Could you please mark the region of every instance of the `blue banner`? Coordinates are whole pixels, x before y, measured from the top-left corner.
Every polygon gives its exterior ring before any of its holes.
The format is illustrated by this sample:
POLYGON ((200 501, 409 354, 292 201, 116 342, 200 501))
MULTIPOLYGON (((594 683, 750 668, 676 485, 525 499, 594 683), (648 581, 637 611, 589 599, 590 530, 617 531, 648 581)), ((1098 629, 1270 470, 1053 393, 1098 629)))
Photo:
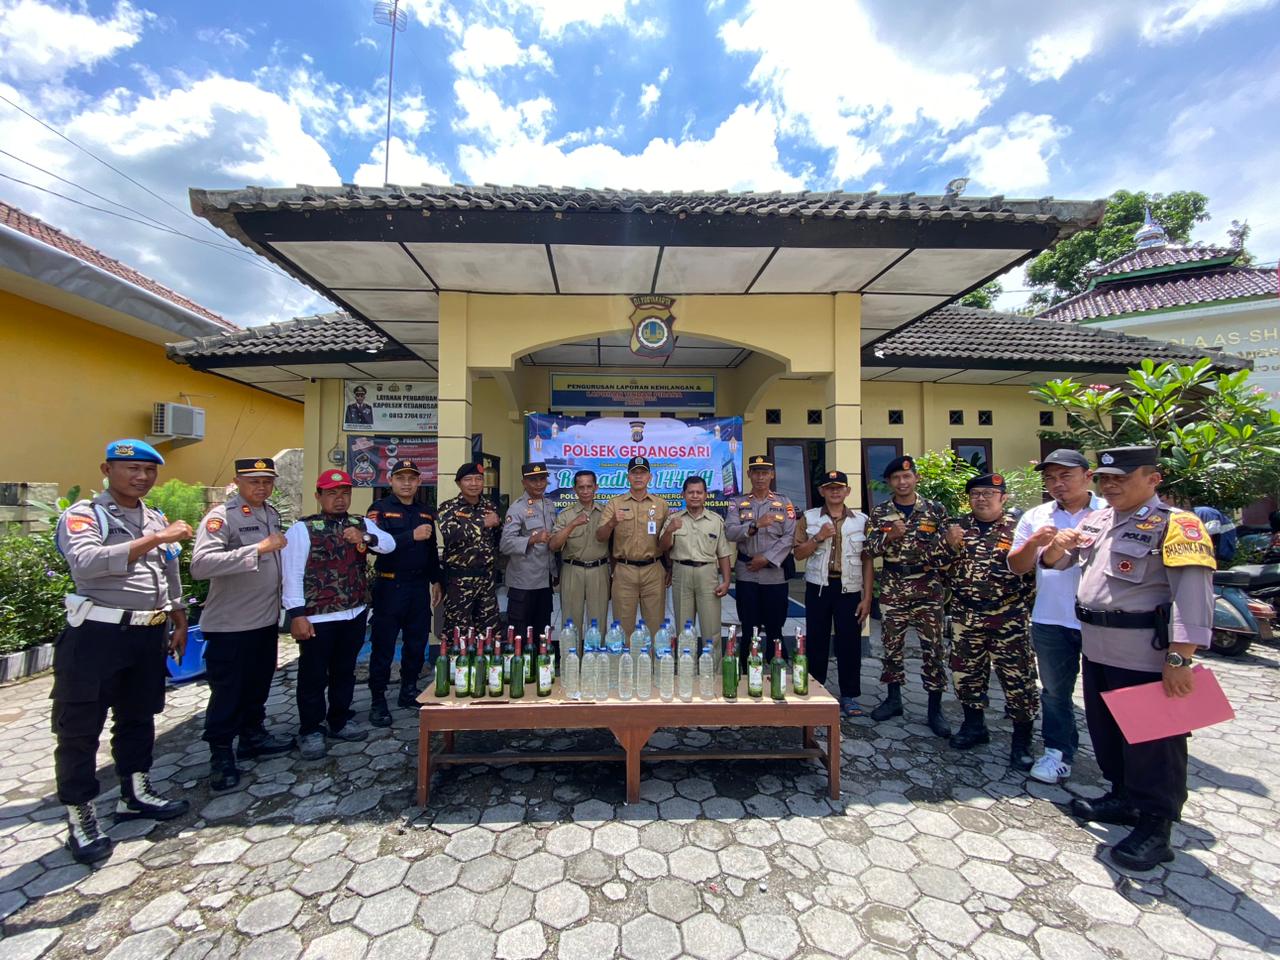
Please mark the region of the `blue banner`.
POLYGON ((573 474, 585 468, 596 472, 599 484, 598 499, 602 501, 627 491, 627 461, 634 456, 646 456, 651 465, 650 491, 665 498, 674 508, 683 507, 682 487, 686 476, 697 475, 705 479, 709 494, 707 506, 723 512, 729 500, 743 491, 742 417, 713 418, 684 421, 671 418, 578 418, 537 414, 526 417, 528 460, 546 463, 551 477, 546 495, 561 506, 574 502, 573 474))

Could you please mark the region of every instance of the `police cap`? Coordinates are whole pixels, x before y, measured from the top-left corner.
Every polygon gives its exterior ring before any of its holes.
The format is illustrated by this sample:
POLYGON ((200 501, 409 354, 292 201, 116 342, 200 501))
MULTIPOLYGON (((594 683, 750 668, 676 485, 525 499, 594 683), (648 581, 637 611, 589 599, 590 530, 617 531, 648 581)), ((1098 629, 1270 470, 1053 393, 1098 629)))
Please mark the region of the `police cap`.
POLYGON ((420 475, 420 471, 415 462, 410 459, 398 459, 392 463, 387 476, 393 476, 403 472, 407 472, 420 475))
POLYGON ((748 471, 759 468, 762 469, 773 469, 774 465, 768 456, 761 455, 753 455, 748 462, 748 471))
POLYGON ((848 481, 847 474, 841 471, 835 470, 827 472, 818 485, 821 488, 829 486, 848 485, 848 481))
POLYGON ((627 471, 629 473, 634 471, 643 470, 647 472, 651 470, 650 463, 647 457, 637 455, 632 457, 628 462, 627 471))
POLYGON ((239 458, 234 461, 235 473, 237 477, 278 477, 272 458, 239 458))
POLYGON ((1126 446, 1099 451, 1099 462, 1093 473, 1105 475, 1126 475, 1143 466, 1159 466, 1159 452, 1156 446, 1126 446))
POLYGON ((522 465, 522 476, 525 478, 544 478, 548 477, 547 465, 543 462, 531 462, 522 465))
POLYGON ((152 446, 144 441, 135 439, 121 439, 108 444, 105 453, 105 461, 122 461, 149 462, 163 465, 165 461, 158 451, 152 446))

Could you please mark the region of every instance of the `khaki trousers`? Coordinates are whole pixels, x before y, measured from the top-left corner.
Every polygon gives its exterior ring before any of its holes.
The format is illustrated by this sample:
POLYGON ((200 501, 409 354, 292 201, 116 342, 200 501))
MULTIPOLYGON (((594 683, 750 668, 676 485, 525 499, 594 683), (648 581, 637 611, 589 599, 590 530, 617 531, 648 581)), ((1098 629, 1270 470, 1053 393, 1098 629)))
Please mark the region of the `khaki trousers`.
POLYGON ((562 565, 560 585, 562 626, 567 619, 572 619, 578 632, 580 646, 592 619, 597 620, 602 636, 607 630, 610 586, 609 567, 608 562, 593 568, 583 568, 566 562, 562 565))
POLYGON ((721 615, 722 601, 714 592, 719 582, 718 568, 714 563, 699 567, 690 567, 675 561, 673 566, 672 585, 672 596, 675 626, 682 631, 685 621, 695 621, 695 634, 703 640, 714 640, 718 650, 722 624, 721 615))
POLYGON ((651 634, 661 625, 665 608, 665 571, 661 563, 655 562, 645 566, 636 566, 619 562, 615 568, 612 588, 613 616, 619 621, 625 636, 629 637, 635 628, 638 607, 651 634))

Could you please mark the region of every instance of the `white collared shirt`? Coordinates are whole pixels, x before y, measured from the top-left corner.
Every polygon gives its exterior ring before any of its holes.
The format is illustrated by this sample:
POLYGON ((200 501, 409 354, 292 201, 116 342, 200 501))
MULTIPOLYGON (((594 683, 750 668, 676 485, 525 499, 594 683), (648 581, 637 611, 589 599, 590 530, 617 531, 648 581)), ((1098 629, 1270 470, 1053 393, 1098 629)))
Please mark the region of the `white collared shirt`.
MULTIPOLYGON (((1056 625, 1079 630, 1080 624, 1074 613, 1077 590, 1080 579, 1080 567, 1074 566, 1065 570, 1054 570, 1035 564, 1037 591, 1031 618, 1033 623, 1056 625)), ((1059 529, 1074 529, 1090 512, 1107 506, 1106 501, 1091 491, 1089 505, 1074 513, 1067 512, 1054 500, 1047 501, 1025 512, 1018 522, 1013 542, 1013 549, 1020 547, 1037 529, 1050 524, 1059 529)))
MULTIPOLYGON (((281 559, 283 583, 283 606, 287 610, 305 606, 304 574, 311 547, 310 537, 306 523, 299 521, 292 524, 286 534, 286 546, 281 552, 281 559)), ((369 548, 374 553, 385 554, 393 552, 395 547, 394 539, 371 520, 365 518, 365 530, 377 539, 369 548)), ((312 615, 307 618, 312 624, 355 619, 367 608, 362 604, 352 609, 312 615)))

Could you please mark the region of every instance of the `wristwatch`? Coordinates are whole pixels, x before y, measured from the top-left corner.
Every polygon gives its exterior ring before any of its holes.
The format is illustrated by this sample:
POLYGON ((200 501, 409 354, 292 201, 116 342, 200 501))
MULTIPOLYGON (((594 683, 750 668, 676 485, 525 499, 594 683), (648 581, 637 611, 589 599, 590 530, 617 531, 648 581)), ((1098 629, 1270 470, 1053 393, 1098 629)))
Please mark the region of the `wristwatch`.
POLYGON ((1174 667, 1190 667, 1194 662, 1191 656, 1184 656, 1176 652, 1171 651, 1165 655, 1165 663, 1174 667))
POLYGON ((748 525, 748 536, 754 536, 758 533, 758 528, 757 523, 753 522, 748 525))

